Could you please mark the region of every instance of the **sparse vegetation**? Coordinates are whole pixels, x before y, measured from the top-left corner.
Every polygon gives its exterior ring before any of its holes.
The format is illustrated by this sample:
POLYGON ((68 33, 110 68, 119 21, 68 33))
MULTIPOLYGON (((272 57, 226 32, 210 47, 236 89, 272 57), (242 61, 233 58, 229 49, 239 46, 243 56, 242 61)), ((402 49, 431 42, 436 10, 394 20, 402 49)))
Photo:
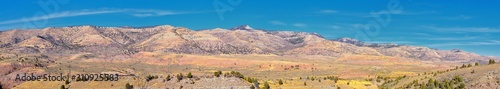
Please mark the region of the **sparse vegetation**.
POLYGON ((246 80, 246 81, 250 83, 258 82, 257 81, 257 79, 255 78, 248 77, 244 79, 246 80))
POLYGON ((466 68, 467 67, 464 63, 460 68, 466 68))
POLYGON ((479 66, 479 63, 477 62, 475 62, 475 66, 479 66))
MULTIPOLYGON (((460 76, 455 76, 451 79, 449 80, 445 80, 447 79, 440 81, 435 79, 429 78, 427 82, 419 82, 418 79, 411 82, 407 84, 404 84, 404 86, 398 87, 396 88, 400 88, 421 89, 433 89, 437 88, 442 89, 464 89, 465 87, 465 85, 462 77, 460 76), (455 86, 455 84, 460 84, 459 86, 455 86)), ((382 88, 384 88, 383 86, 382 88)))
POLYGON ((283 81, 281 79, 278 81, 279 85, 283 85, 283 81))
POLYGON ((263 89, 270 89, 270 86, 267 81, 266 83, 265 81, 263 89))
POLYGON ((193 78, 193 76, 191 72, 189 72, 187 76, 189 78, 193 78))
MULTIPOLYGON (((244 78, 244 74, 243 76, 240 72, 231 71, 230 74, 230 76, 233 76, 239 78, 244 78)), ((228 74, 228 76, 229 76, 229 75, 228 74)))
POLYGON ((157 79, 159 77, 156 75, 157 76, 149 75, 147 76, 146 77, 146 81, 148 82, 154 79, 157 79))
POLYGON ((251 84, 250 89, 255 89, 255 87, 256 86, 252 85, 251 84))
POLYGON ((184 76, 182 75, 184 74, 180 73, 176 76, 178 82, 182 80, 184 76))
POLYGON ((491 59, 489 60, 489 64, 495 64, 495 61, 491 59))
POLYGON ((125 89, 133 89, 133 85, 130 85, 128 82, 125 86, 125 89))
POLYGON ((171 80, 171 76, 169 75, 167 75, 166 80, 166 81, 170 81, 171 80))
MULTIPOLYGON (((65 83, 67 85, 70 83, 69 80, 66 80, 65 83)), ((1 88, 0 87, 0 89, 1 89, 1 88)))
POLYGON ((219 77, 221 77, 219 76, 223 73, 220 71, 216 71, 215 73, 214 71, 214 76, 219 77))
POLYGON ((463 83, 462 83, 457 87, 460 89, 465 89, 466 85, 463 83))
POLYGON ((66 89, 64 85, 61 85, 60 89, 66 89))
POLYGON ((307 83, 305 82, 302 84, 305 86, 307 86, 307 83))

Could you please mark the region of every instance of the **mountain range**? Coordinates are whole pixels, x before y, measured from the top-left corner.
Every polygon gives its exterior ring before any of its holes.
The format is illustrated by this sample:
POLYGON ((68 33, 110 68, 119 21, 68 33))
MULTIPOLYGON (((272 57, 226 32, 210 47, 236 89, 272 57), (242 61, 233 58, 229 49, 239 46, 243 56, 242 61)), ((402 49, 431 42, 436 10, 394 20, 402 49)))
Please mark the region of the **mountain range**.
POLYGON ((224 54, 259 54, 282 55, 319 55, 335 57, 342 57, 352 55, 389 56, 405 59, 435 62, 485 62, 490 59, 499 60, 498 57, 485 56, 457 49, 451 50, 439 50, 426 47, 392 44, 376 44, 366 43, 350 38, 327 39, 318 34, 302 32, 282 31, 271 31, 254 29, 247 25, 238 26, 230 29, 225 29, 219 28, 204 30, 192 30, 182 27, 176 27, 168 25, 154 26, 138 28, 128 27, 104 27, 85 25, 84 26, 50 27, 42 29, 22 30, 9 30, 0 32, 0 52, 18 54, 43 54, 51 56, 69 56, 80 53, 91 53, 100 57, 110 57, 122 55, 130 55, 139 52, 153 52, 170 53, 193 54, 211 55, 224 54))

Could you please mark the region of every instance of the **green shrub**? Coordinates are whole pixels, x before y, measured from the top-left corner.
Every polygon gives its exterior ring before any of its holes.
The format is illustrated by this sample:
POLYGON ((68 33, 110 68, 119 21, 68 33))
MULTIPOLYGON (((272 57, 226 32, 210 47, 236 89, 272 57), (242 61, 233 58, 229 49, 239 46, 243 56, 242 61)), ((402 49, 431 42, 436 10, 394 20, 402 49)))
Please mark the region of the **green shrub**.
POLYGON ((270 89, 270 85, 266 82, 264 84, 264 89, 270 89))
POLYGON ((191 72, 189 72, 187 76, 189 78, 193 78, 193 76, 191 72))
POLYGON ((216 71, 215 73, 214 71, 214 76, 219 77, 221 77, 219 76, 223 73, 220 71, 216 71))
POLYGON ((169 75, 167 75, 166 80, 169 81, 171 80, 171 76, 169 75))
POLYGON ((183 75, 181 72, 180 74, 179 74, 176 76, 178 81, 182 80, 184 76, 183 75))
POLYGON ((133 86, 128 83, 125 85, 125 89, 133 89, 133 86))
POLYGON ((489 64, 495 64, 495 61, 491 59, 489 60, 489 64))
POLYGON ((463 83, 462 82, 459 86, 458 85, 459 89, 465 89, 466 85, 463 83))
MULTIPOLYGON (((70 83, 69 80, 66 80, 65 83, 67 85, 70 83)), ((0 87, 0 89, 1 89, 1 88, 0 87)))
POLYGON ((150 75, 146 76, 146 81, 148 82, 154 79, 157 79, 159 77, 157 76, 150 75))

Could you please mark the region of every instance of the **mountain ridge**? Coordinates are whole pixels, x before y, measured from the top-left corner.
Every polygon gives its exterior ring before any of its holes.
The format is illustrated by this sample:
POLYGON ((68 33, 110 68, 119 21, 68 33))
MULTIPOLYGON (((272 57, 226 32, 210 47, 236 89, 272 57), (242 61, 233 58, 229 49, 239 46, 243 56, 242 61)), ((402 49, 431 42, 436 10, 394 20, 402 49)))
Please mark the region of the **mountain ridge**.
POLYGON ((402 58, 408 58, 417 60, 428 61, 479 62, 484 62, 490 59, 498 60, 498 57, 489 57, 460 50, 439 50, 426 47, 404 45, 392 44, 380 44, 366 43, 350 38, 341 38, 329 40, 318 34, 302 32, 282 31, 270 31, 254 29, 248 25, 237 26, 228 30, 223 30, 219 28, 206 30, 192 30, 182 27, 176 27, 168 25, 148 26, 142 28, 128 27, 107 27, 86 25, 80 26, 54 27, 48 27, 43 29, 27 30, 16 30, 0 31, 0 50, 10 53, 40 53, 45 54, 58 53, 70 55, 75 53, 90 52, 99 55, 105 55, 109 56, 116 55, 129 55, 140 51, 172 53, 201 54, 263 54, 286 55, 319 55, 330 56, 339 58, 348 55, 392 56, 402 58))

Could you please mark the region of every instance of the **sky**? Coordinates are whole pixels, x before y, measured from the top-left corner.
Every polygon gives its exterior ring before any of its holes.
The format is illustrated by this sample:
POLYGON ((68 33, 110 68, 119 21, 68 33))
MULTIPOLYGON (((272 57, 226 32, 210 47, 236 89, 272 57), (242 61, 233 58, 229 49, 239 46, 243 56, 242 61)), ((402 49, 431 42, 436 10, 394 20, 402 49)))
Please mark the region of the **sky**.
POLYGON ((141 27, 163 25, 170 25, 178 27, 184 27, 194 30, 199 30, 219 28, 230 28, 241 25, 248 25, 257 29, 318 33, 328 39, 334 39, 342 37, 354 38, 369 43, 390 43, 423 46, 444 50, 459 49, 487 56, 500 56, 500 14, 500 0, 488 0, 479 2, 470 0, 348 0, 316 0, 312 1, 298 0, 160 0, 147 0, 143 1, 131 0, 58 0, 3 0, 0 9, 0 31, 15 29, 27 29, 82 25, 107 26, 119 27, 124 26, 141 27))

